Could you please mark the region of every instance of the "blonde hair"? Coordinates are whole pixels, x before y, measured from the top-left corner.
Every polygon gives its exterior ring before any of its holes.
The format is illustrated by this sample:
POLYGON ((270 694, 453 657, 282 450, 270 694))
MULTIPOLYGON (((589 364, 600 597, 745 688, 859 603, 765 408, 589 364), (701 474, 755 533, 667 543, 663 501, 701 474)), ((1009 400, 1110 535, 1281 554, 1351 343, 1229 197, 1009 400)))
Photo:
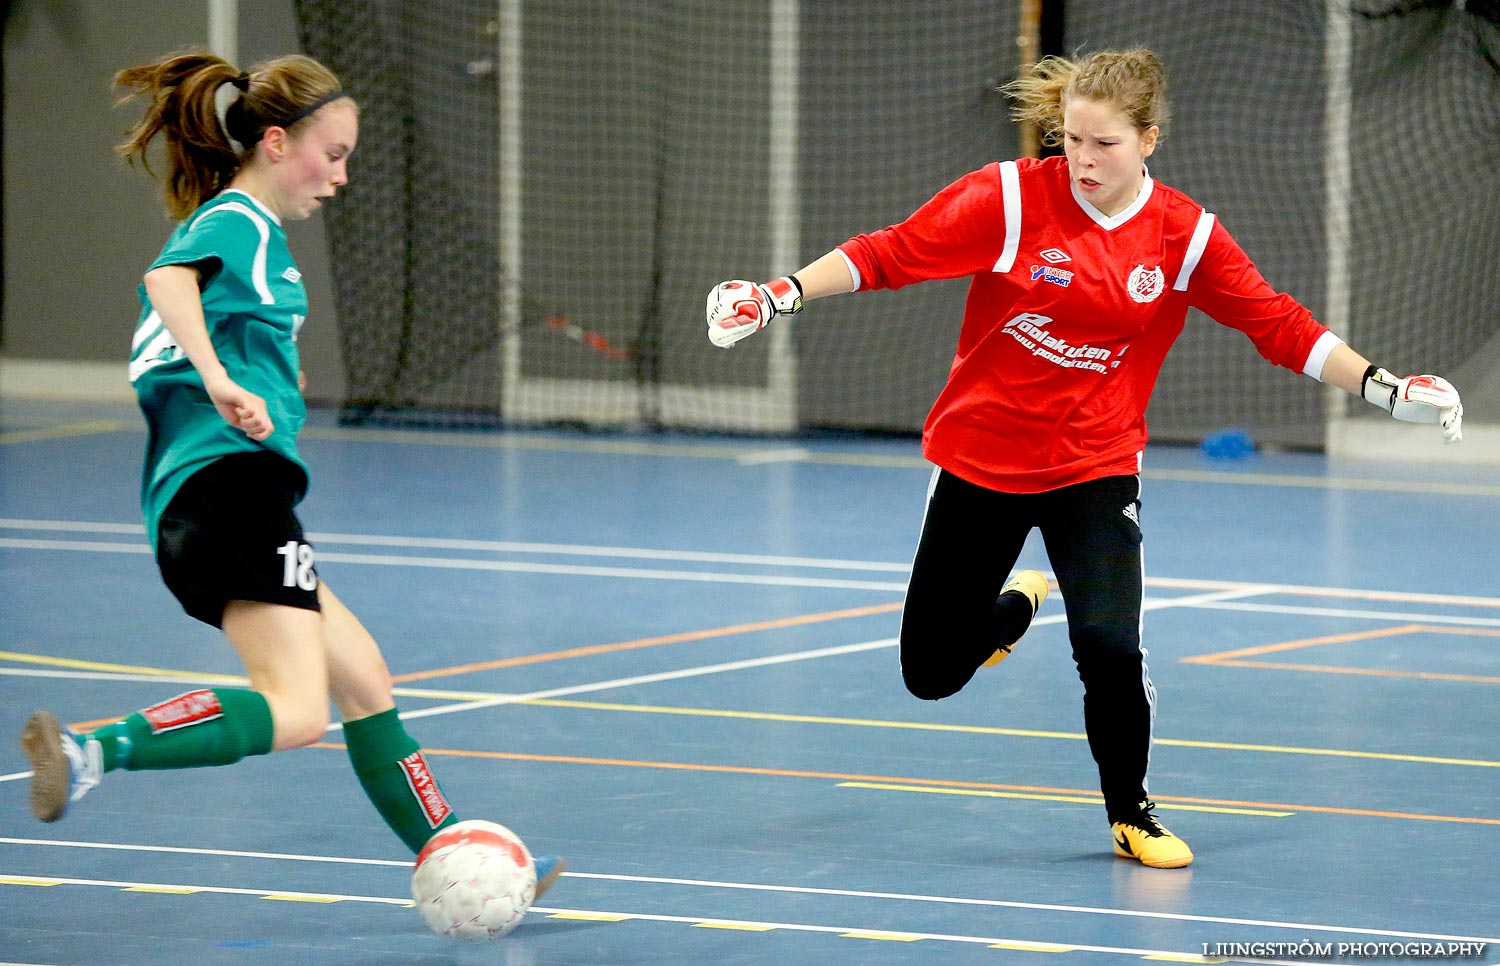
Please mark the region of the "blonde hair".
POLYGON ((245 73, 209 51, 194 49, 120 71, 113 77, 113 85, 130 89, 116 101, 117 106, 139 98, 150 98, 144 117, 127 132, 127 139, 116 147, 117 153, 155 178, 146 152, 158 133, 164 137, 167 168, 163 183, 167 213, 175 220, 182 220, 225 187, 252 156, 255 145, 270 126, 292 129, 312 111, 342 90, 338 78, 318 61, 298 54, 263 62, 245 73), (216 111, 216 92, 228 82, 241 91, 229 105, 222 125, 216 111))
POLYGON ((1170 111, 1165 94, 1167 80, 1165 66, 1152 51, 1142 48, 1121 51, 1100 51, 1076 62, 1055 56, 1048 56, 1024 71, 1021 77, 998 89, 1016 101, 1011 113, 1014 121, 1035 123, 1042 133, 1044 144, 1057 145, 1061 139, 1064 105, 1073 97, 1118 103, 1137 131, 1143 133, 1154 124, 1159 130, 1158 138, 1164 135, 1170 119, 1170 111))

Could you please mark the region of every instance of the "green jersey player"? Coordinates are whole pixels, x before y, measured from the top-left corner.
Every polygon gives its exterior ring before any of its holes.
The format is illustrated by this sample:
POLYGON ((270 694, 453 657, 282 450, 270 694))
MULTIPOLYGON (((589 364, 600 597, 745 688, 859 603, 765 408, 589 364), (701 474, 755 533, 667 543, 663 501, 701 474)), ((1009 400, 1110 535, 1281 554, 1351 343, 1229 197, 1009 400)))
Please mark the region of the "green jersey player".
MULTIPOLYGON (((144 277, 129 370, 150 432, 142 485, 142 507, 162 578, 189 615, 222 629, 246 667, 251 687, 199 689, 176 696, 87 734, 74 734, 47 711, 35 712, 23 729, 22 745, 33 766, 30 807, 42 821, 55 821, 108 772, 230 764, 244 757, 304 746, 320 739, 329 724, 329 698, 339 708, 350 761, 380 816, 413 852, 458 819, 395 710, 390 673, 374 638, 319 578, 295 508, 308 488, 308 471, 295 442, 305 418, 295 337, 307 311, 306 294, 286 243, 282 220, 307 218, 347 182, 347 161, 358 137, 358 109, 331 72, 310 57, 284 56, 245 73, 209 52, 188 52, 119 72, 114 82, 150 105, 119 152, 141 163, 152 140, 163 134, 169 168, 165 181, 167 209, 180 223, 144 277), (221 122, 214 101, 225 83, 238 89, 221 122)), ((564 868, 557 858, 538 857, 536 896, 547 890, 564 868)))

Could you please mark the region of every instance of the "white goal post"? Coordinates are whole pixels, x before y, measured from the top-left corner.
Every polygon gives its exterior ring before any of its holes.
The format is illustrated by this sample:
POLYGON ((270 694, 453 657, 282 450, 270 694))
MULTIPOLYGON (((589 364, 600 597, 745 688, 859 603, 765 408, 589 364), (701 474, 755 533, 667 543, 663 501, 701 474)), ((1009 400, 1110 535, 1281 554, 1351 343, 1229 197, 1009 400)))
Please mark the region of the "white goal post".
MULTIPOLYGON (((501 317, 502 417, 508 423, 564 421, 603 426, 629 426, 638 422, 643 408, 640 388, 635 382, 584 380, 529 376, 523 368, 522 285, 525 270, 523 244, 525 170, 522 165, 524 73, 523 54, 524 12, 522 0, 499 0, 499 165, 501 317)), ((769 145, 769 190, 766 202, 770 244, 765 277, 795 270, 800 249, 797 158, 798 134, 799 0, 768 0, 770 98, 766 114, 769 145)), ((762 386, 660 385, 651 389, 658 418, 664 426, 787 433, 797 428, 796 359, 789 324, 768 329, 767 382, 762 386)))

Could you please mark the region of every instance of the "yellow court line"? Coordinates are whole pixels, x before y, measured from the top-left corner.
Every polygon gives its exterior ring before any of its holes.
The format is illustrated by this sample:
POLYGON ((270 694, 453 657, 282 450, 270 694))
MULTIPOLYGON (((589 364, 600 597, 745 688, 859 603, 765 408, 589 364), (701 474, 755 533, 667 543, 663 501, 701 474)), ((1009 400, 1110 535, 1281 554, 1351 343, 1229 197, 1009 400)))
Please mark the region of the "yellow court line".
MULTIPOLYGON (((222 684, 242 687, 248 685, 248 678, 241 675, 228 675, 206 672, 90 661, 17 652, 0 651, 0 660, 79 670, 138 675, 145 677, 164 677, 193 678, 208 684, 222 684)), ((414 697, 462 701, 476 701, 489 700, 506 696, 496 692, 401 688, 392 690, 397 697, 414 697)), ((94 720, 69 723, 76 730, 87 730, 120 720, 123 714, 94 720)))
POLYGON ((115 432, 128 428, 139 428, 136 424, 120 420, 92 420, 63 424, 31 430, 22 430, 0 433, 0 445, 61 439, 115 432))
POLYGON ((705 928, 757 932, 774 931, 776 927, 770 926, 745 923, 710 922, 698 922, 692 924, 694 928, 705 928))
MULTIPOLYGON (((1086 734, 1078 733, 922 722, 879 720, 777 713, 597 702, 563 699, 529 699, 517 703, 531 705, 575 708, 579 709, 709 717, 908 730, 1071 740, 1086 740, 1086 734)), ((1500 760, 1482 760, 1335 749, 1155 737, 1153 745, 1236 751, 1247 751, 1466 766, 1500 768, 1500 760)))
MULTIPOLYGON (((808 715, 554 699, 524 699, 515 704, 617 712, 642 713, 813 724, 1078 741, 1087 740, 1084 733, 998 727, 808 715)), ((1331 757, 1473 767, 1500 768, 1500 761, 1339 749, 1155 737, 1154 745, 1203 749, 1331 757)), ((247 684, 246 678, 167 669, 79 661, 0 651, 0 658, 34 663, 165 676, 196 676, 238 685, 247 684)), ((395 688, 395 695, 467 701, 480 701, 503 696, 496 693, 395 688)), ((87 730, 119 720, 122 714, 95 720, 69 723, 75 730, 87 730)), ((1305 670, 1312 665, 1291 665, 1305 670)))
POLYGON ((157 676, 191 676, 231 684, 245 684, 247 679, 242 676, 225 675, 194 671, 189 671, 81 660, 16 652, 0 651, 0 660, 80 670, 102 671, 157 676))
POLYGON ((923 940, 928 937, 906 933, 896 933, 873 931, 852 931, 838 934, 840 938, 853 938, 879 941, 914 942, 923 940))
POLYGON ((777 713, 669 706, 645 705, 560 699, 529 699, 518 703, 532 705, 608 711, 770 721, 847 726, 1008 736, 1084 740, 1086 735, 1078 733, 949 724, 777 713))
POLYGON ((1240 660, 1222 660, 1207 663, 1215 666, 1297 671, 1403 679, 1445 681, 1485 684, 1500 684, 1500 676, 1481 676, 1439 672, 1401 671, 1343 666, 1240 660))
MULTIPOLYGON (((619 712, 643 713, 829 725, 1064 740, 1087 740, 1085 733, 826 716, 553 699, 527 699, 514 702, 525 705, 619 712)), ((1324 748, 1155 737, 1154 745, 1203 749, 1333 757, 1469 767, 1500 768, 1500 761, 1324 748)), ((180 677, 193 676, 234 685, 246 685, 246 678, 197 672, 85 661, 0 651, 0 659, 81 669, 180 677)), ((493 699, 502 695, 490 692, 444 691, 396 688, 395 695, 467 701, 493 699)), ((86 730, 120 720, 121 715, 89 721, 69 723, 77 730, 86 730)), ((1312 665, 1287 665, 1294 669, 1318 669, 1312 665)))
MULTIPOLYGON (((893 784, 858 782, 839 782, 838 787, 937 794, 1064 802, 1095 805, 1105 804, 1102 796, 1077 796, 1022 793, 893 784)), ((1176 810, 1269 817, 1288 817, 1296 813, 1287 811, 1157 803, 1156 807, 1166 810, 1176 810)))
POLYGON ((1153 745, 1159 745, 1219 750, 1248 751, 1287 754, 1405 762, 1412 763, 1450 765, 1468 767, 1500 768, 1500 760, 1473 759, 1336 749, 1244 743, 1235 743, 1185 739, 1153 738, 1153 745))
POLYGON ((1076 951, 1075 947, 1044 943, 1020 942, 1004 942, 989 944, 986 948, 1046 953, 1064 953, 1076 951))
MULTIPOLYGON (((769 777, 809 778, 838 782, 857 781, 904 785, 979 789, 1062 795, 1092 796, 1098 793, 1091 790, 938 779, 717 764, 603 758, 584 756, 424 748, 424 754, 434 756, 557 764, 572 764, 769 777)), ((1154 795, 1156 803, 1193 804, 1384 818, 1500 826, 1500 818, 1452 816, 1327 806, 1230 800, 1154 795)), ((340 743, 318 742, 307 747, 347 752, 346 746, 340 743)))

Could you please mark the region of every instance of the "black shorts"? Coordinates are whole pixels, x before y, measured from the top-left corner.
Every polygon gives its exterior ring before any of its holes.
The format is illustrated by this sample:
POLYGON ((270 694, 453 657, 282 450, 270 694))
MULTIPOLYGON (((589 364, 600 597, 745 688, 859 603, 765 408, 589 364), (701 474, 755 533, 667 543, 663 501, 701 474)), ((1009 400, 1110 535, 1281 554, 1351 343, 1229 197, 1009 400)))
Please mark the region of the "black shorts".
POLYGON ((319 611, 313 553, 293 509, 306 484, 301 468, 276 453, 265 451, 224 456, 193 474, 177 492, 159 520, 157 562, 166 585, 190 616, 216 627, 221 627, 225 605, 232 600, 266 602, 319 611))

